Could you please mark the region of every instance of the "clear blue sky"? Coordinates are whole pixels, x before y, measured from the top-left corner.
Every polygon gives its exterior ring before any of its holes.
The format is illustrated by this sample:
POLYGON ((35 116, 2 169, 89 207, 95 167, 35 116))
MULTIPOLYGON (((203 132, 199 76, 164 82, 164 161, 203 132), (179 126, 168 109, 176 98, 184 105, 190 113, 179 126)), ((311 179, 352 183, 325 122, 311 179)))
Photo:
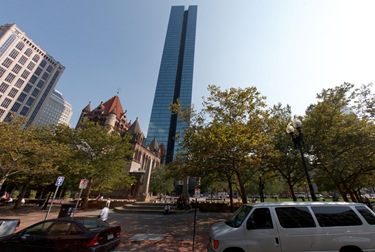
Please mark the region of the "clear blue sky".
POLYGON ((67 0, 60 1, 46 0, 29 1, 25 0, 0 0, 0 24, 15 23, 35 42, 66 67, 65 71, 56 87, 72 105, 74 114, 70 125, 75 126, 82 109, 91 101, 92 108, 116 95, 118 90, 123 107, 127 111, 128 119, 133 121, 138 117, 142 130, 146 133, 148 125, 157 79, 170 10, 172 5, 198 5, 198 12, 193 93, 193 105, 199 111, 201 107, 202 96, 208 96, 207 87, 210 83, 224 88, 256 86, 261 93, 266 96, 268 105, 272 106, 279 102, 291 105, 293 113, 302 115, 309 104, 316 102, 316 94, 321 92, 323 88, 333 87, 348 81, 359 86, 375 81, 375 40, 374 25, 375 1, 353 0, 238 0, 234 1, 214 0, 189 1, 177 0, 67 0))

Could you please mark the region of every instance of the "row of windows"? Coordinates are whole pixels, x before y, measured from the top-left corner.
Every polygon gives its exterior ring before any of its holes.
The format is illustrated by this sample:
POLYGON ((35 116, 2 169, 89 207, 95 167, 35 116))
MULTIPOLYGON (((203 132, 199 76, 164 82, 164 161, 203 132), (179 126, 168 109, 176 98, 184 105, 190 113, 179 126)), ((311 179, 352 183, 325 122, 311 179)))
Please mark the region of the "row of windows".
MULTIPOLYGON (((46 60, 51 64, 55 66, 56 66, 56 62, 47 55, 44 53, 36 46, 31 42, 28 39, 24 38, 23 41, 33 48, 36 52, 43 56, 45 60, 46 60)), ((38 56, 34 56, 33 60, 36 62, 38 61, 40 57, 38 56), (35 61, 34 59, 35 57, 35 61)), ((30 47, 29 49, 31 50, 30 47)), ((20 43, 22 43, 21 41, 20 43)))
MULTIPOLYGON (((355 226, 362 225, 362 222, 357 214, 349 207, 344 206, 330 207, 314 207, 311 208, 320 226, 323 227, 350 226, 355 226)), ((316 227, 314 220, 308 208, 306 207, 277 207, 275 210, 279 220, 280 224, 283 228, 309 228, 316 227)), ((274 228, 269 208, 259 208, 254 210, 248 221, 253 222, 254 229, 274 228)), ((375 216, 364 206, 357 206, 356 208, 369 225, 375 225, 375 216)))

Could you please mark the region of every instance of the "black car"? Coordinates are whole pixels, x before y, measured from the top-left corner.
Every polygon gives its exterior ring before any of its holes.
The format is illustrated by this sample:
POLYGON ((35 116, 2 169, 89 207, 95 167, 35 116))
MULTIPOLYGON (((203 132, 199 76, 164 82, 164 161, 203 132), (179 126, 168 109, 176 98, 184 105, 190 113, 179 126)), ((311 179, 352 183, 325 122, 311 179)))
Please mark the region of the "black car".
POLYGON ((0 252, 7 251, 46 251, 51 252, 55 251, 59 252, 98 251, 107 251, 114 250, 120 243, 121 226, 112 226, 98 219, 83 217, 75 217, 74 219, 68 218, 60 218, 47 220, 37 223, 14 234, 0 237, 0 252))

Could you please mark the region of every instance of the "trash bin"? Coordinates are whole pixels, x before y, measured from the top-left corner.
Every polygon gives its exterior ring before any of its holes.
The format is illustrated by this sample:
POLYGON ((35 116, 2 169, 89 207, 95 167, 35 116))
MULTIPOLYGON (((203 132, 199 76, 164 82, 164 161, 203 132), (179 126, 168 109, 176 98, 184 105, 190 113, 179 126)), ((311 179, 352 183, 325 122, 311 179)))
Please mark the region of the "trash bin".
POLYGON ((61 204, 61 208, 59 213, 58 218, 70 217, 73 212, 73 210, 75 206, 75 205, 71 203, 67 203, 65 204, 61 204))

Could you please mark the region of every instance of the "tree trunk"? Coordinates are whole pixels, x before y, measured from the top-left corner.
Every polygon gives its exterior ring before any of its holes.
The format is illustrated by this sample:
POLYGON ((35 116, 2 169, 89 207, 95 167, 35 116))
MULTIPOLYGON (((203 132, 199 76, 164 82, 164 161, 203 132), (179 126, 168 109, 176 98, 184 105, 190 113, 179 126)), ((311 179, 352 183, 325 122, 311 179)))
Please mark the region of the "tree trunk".
POLYGON ((243 184, 241 176, 236 170, 235 173, 239 184, 242 198, 242 202, 243 204, 247 204, 248 203, 247 200, 246 191, 244 186, 244 182, 243 184))
POLYGON ((19 194, 14 206, 13 209, 17 209, 21 204, 22 199, 23 199, 26 192, 28 188, 29 184, 30 183, 26 183, 22 188, 20 194, 19 194))
POLYGON ((0 191, 2 187, 2 186, 6 180, 8 176, 8 174, 3 175, 5 176, 0 177, 0 191))
POLYGON ((297 197, 295 195, 294 189, 292 183, 291 185, 290 181, 287 181, 288 185, 289 188, 292 196, 293 201, 297 202, 295 201, 297 201, 297 197))
POLYGON ((228 181, 229 190, 230 204, 230 212, 234 212, 233 197, 233 193, 232 184, 231 177, 229 176, 227 177, 228 181))

